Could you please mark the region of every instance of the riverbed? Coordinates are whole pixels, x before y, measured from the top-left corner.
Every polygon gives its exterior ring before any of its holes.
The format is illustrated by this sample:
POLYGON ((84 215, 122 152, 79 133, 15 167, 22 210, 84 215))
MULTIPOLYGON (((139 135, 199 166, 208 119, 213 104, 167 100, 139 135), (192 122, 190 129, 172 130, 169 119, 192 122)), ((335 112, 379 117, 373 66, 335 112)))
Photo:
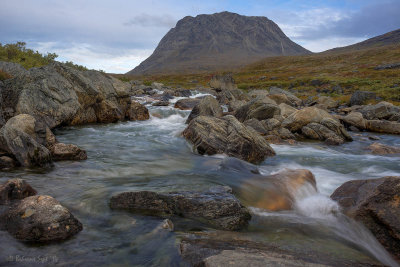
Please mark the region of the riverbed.
MULTIPOLYGON (((185 121, 190 112, 167 107, 155 107, 148 105, 151 117, 148 121, 66 127, 54 131, 59 142, 76 144, 87 151, 88 160, 77 162, 68 161, 55 163, 53 167, 42 169, 18 169, 11 172, 0 172, 0 183, 14 177, 23 178, 37 190, 39 194, 51 195, 69 209, 83 224, 84 230, 72 238, 63 242, 44 245, 31 245, 17 241, 6 232, 0 230, 0 265, 20 266, 28 263, 41 266, 110 266, 138 265, 143 266, 187 266, 181 258, 178 251, 180 234, 195 229, 193 222, 184 220, 176 222, 177 232, 155 231, 164 219, 111 210, 109 206, 110 197, 120 192, 146 190, 161 192, 208 189, 211 185, 230 185, 238 198, 241 185, 250 175, 236 168, 222 167, 227 160, 226 155, 201 156, 193 152, 192 148, 180 134, 185 129, 185 121)), ((366 229, 357 223, 340 214, 340 208, 329 197, 337 187, 349 180, 378 178, 385 176, 400 176, 399 157, 369 155, 365 147, 374 142, 367 138, 372 135, 380 138, 379 143, 400 146, 399 136, 367 133, 351 133, 355 141, 339 146, 327 146, 318 142, 300 143, 296 145, 271 145, 278 155, 267 159, 258 166, 261 173, 267 175, 275 173, 286 168, 301 168, 310 170, 316 177, 318 191, 306 191, 299 195, 294 211, 271 212, 251 207, 253 217, 248 228, 242 231, 241 235, 273 244, 298 253, 313 253, 330 254, 336 257, 371 262, 377 261, 391 265, 395 264, 387 253, 366 229)))

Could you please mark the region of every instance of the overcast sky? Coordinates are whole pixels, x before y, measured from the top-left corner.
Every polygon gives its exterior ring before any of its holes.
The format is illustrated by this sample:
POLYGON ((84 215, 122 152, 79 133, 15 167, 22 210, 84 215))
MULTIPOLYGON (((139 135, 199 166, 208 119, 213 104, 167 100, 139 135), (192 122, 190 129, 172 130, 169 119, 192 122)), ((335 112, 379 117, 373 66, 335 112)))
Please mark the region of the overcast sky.
POLYGON ((92 68, 117 73, 125 73, 136 66, 150 55, 161 39, 178 20, 188 15, 209 14, 224 11, 234 12, 244 15, 265 16, 277 23, 290 38, 304 47, 314 52, 351 44, 400 28, 400 0, 249 0, 245 1, 223 0, 182 1, 168 0, 151 0, 147 1, 127 0, 34 0, 0 0, 0 43, 4 44, 19 41, 25 41, 28 47, 43 53, 52 52, 58 53, 60 61, 71 61, 92 68))

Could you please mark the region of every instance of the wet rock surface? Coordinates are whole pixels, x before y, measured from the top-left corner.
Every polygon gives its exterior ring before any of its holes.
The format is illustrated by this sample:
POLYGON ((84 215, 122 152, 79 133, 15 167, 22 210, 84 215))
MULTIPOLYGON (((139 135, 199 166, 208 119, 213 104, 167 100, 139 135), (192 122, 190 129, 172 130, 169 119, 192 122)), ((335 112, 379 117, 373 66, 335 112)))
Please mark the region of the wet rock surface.
POLYGON ((0 205, 10 204, 9 203, 14 200, 20 200, 27 197, 35 195, 37 193, 25 180, 16 178, 17 179, 13 179, 9 180, 2 185, 0 185, 0 205))
POLYGON ((246 226, 251 217, 249 212, 232 193, 231 188, 218 186, 204 192, 182 192, 160 193, 145 191, 121 193, 111 198, 109 206, 113 209, 124 209, 132 211, 141 212, 151 215, 171 216, 175 215, 196 220, 220 229, 233 230, 237 230, 246 226))
POLYGON ((187 127, 183 132, 183 136, 190 142, 193 144, 194 148, 198 153, 207 155, 222 154, 224 153, 230 156, 254 163, 259 163, 268 157, 276 154, 266 141, 256 132, 248 129, 234 117, 230 115, 219 118, 200 116, 191 121, 187 127))
POLYGON ((221 107, 217 100, 214 97, 210 96, 206 96, 205 98, 201 99, 201 100, 193 109, 189 115, 189 116, 186 122, 188 124, 190 121, 199 116, 203 116, 220 117, 224 114, 221 107))
POLYGON ((339 203, 342 207, 345 214, 363 223, 375 236, 382 245, 399 260, 400 258, 400 227, 398 221, 400 217, 400 177, 396 177, 391 176, 377 179, 363 180, 355 180, 347 182, 340 186, 330 197, 339 203))
POLYGON ((200 99, 190 98, 184 98, 186 99, 181 99, 176 102, 174 106, 176 108, 183 110, 190 110, 194 108, 194 107, 200 103, 200 99))
POLYGON ((30 242, 46 242, 66 239, 80 232, 83 228, 81 223, 64 207, 56 200, 49 196, 40 195, 27 197, 10 205, 6 211, 0 215, 0 226, 7 231, 18 240, 30 242))

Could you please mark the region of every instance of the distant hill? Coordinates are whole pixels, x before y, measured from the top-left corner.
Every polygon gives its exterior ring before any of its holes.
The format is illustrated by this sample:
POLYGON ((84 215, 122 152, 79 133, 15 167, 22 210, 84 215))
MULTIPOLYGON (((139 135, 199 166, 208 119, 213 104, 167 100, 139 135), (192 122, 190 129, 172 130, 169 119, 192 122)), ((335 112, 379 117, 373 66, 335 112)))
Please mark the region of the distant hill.
POLYGON ((346 52, 350 51, 361 50, 371 48, 384 46, 389 45, 396 45, 396 44, 400 45, 400 29, 381 35, 377 36, 355 44, 343 47, 336 48, 328 50, 324 52, 346 52))
POLYGON ((265 17, 244 16, 228 12, 223 12, 210 15, 199 15, 195 17, 188 16, 177 22, 176 27, 171 29, 162 39, 152 55, 134 69, 127 73, 128 75, 161 74, 181 73, 211 71, 221 69, 231 69, 243 66, 266 57, 288 55, 297 55, 310 54, 311 52, 290 40, 274 22, 265 17))

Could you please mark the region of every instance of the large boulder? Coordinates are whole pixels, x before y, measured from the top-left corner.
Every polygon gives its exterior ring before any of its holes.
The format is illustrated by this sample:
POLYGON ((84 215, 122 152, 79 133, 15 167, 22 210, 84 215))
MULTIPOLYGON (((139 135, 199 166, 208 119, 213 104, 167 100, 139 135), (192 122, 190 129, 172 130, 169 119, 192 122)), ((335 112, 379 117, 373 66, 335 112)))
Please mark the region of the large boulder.
POLYGON ((353 126, 360 130, 362 130, 366 129, 366 121, 363 116, 360 112, 353 112, 355 111, 351 112, 345 116, 340 117, 340 120, 346 124, 348 126, 353 126))
POLYGON ((339 102, 334 100, 330 97, 326 96, 322 96, 318 98, 316 102, 320 105, 324 106, 326 109, 330 109, 337 108, 339 106, 339 102))
POLYGON ((216 186, 205 192, 182 192, 160 193, 146 191, 132 192, 125 192, 112 197, 110 203, 111 209, 123 209, 155 215, 168 216, 175 215, 196 220, 220 229, 231 230, 238 230, 246 226, 251 217, 249 212, 232 193, 229 187, 216 186))
POLYGON ((368 105, 364 106, 358 110, 363 116, 365 119, 370 120, 376 120, 389 119, 393 116, 400 113, 400 107, 394 105, 390 103, 383 101, 375 105, 368 105))
POLYGON ((22 166, 41 166, 51 162, 51 154, 46 145, 46 133, 47 127, 28 114, 21 114, 8 120, 6 124, 0 129, 0 149, 14 156, 22 166))
POLYGON ((280 103, 282 104, 279 104, 279 108, 281 109, 281 115, 286 118, 287 117, 293 113, 297 111, 297 109, 291 106, 284 103, 280 103))
POLYGON ((275 153, 266 141, 257 133, 248 129, 234 117, 230 115, 220 118, 208 117, 204 116, 200 116, 192 120, 183 132, 184 137, 193 144, 195 150, 199 153, 209 155, 226 153, 229 156, 236 157, 243 160, 254 163, 258 163, 263 161, 267 157, 275 155, 275 153))
POLYGON ((352 95, 350 99, 350 106, 359 105, 363 105, 367 100, 376 99, 376 95, 374 92, 362 91, 355 91, 352 95))
POLYGON ((241 183, 239 196, 246 206, 250 206, 264 209, 270 211, 290 210, 294 207, 296 194, 303 188, 309 187, 316 191, 316 183, 314 175, 309 170, 303 169, 286 169, 275 174, 267 176, 256 175, 250 179, 246 179, 242 185, 241 183))
POLYGON ((0 185, 0 205, 10 204, 9 203, 14 200, 20 200, 30 196, 36 195, 37 192, 28 184, 25 180, 16 178, 18 179, 11 179, 6 182, 2 185, 0 185))
POLYGON ((4 229, 17 239, 22 241, 37 242, 46 242, 67 239, 82 230, 82 224, 64 207, 56 200, 49 196, 38 195, 40 196, 30 196, 12 204, 0 217, 0 223, 4 229))
POLYGON ((280 115, 281 113, 279 106, 275 104, 266 103, 263 99, 257 98, 242 106, 238 109, 235 112, 235 117, 241 122, 254 118, 254 119, 263 120, 267 119, 272 118, 276 115, 280 115))
POLYGON ((366 123, 366 129, 373 132, 385 133, 392 134, 400 134, 400 123, 398 122, 389 121, 383 120, 367 120, 366 123))
POLYGON ((23 67, 19 64, 12 62, 10 62, 0 61, 0 70, 1 70, 9 74, 14 77, 17 76, 21 76, 27 73, 28 71, 23 67))
POLYGON ((194 98, 184 98, 186 99, 181 99, 176 102, 174 106, 174 108, 177 108, 181 110, 191 110, 197 105, 200 103, 200 99, 194 98))
POLYGON ((310 123, 318 123, 322 121, 323 119, 328 118, 333 118, 329 113, 321 109, 314 107, 307 107, 293 113, 284 120, 282 124, 283 126, 293 132, 300 130, 303 126, 305 126, 310 123))
POLYGON ((399 260, 400 258, 400 226, 399 222, 400 214, 400 177, 382 177, 384 178, 365 180, 355 180, 347 182, 340 186, 330 197, 339 203, 342 207, 345 214, 363 223, 375 236, 382 245, 399 260))
POLYGON ((271 95, 272 94, 285 94, 289 100, 292 104, 292 106, 300 106, 302 104, 302 100, 297 97, 293 94, 287 91, 277 87, 270 87, 269 91, 271 95))
POLYGON ((222 104, 228 104, 233 101, 247 101, 249 100, 249 96, 241 90, 239 89, 234 89, 226 90, 227 89, 219 91, 218 91, 216 95, 218 102, 222 104))
POLYGON ((1 92, 2 104, 1 111, 5 121, 18 114, 29 114, 44 122, 48 127, 53 128, 62 125, 74 125, 95 122, 108 122, 123 119, 132 88, 129 83, 125 83, 117 79, 97 71, 81 71, 67 66, 61 63, 55 62, 46 66, 38 68, 32 68, 22 75, 18 75, 11 79, 4 81, 4 88, 1 92))
POLYGON ((186 122, 188 124, 190 121, 199 116, 203 116, 220 117, 224 114, 222 108, 219 103, 214 97, 210 96, 206 96, 194 107, 189 116, 186 122))
POLYGON ((144 120, 148 120, 150 117, 148 109, 143 105, 135 101, 131 101, 129 106, 126 112, 126 116, 129 120, 133 121, 137 121, 137 120, 141 121, 144 120))

